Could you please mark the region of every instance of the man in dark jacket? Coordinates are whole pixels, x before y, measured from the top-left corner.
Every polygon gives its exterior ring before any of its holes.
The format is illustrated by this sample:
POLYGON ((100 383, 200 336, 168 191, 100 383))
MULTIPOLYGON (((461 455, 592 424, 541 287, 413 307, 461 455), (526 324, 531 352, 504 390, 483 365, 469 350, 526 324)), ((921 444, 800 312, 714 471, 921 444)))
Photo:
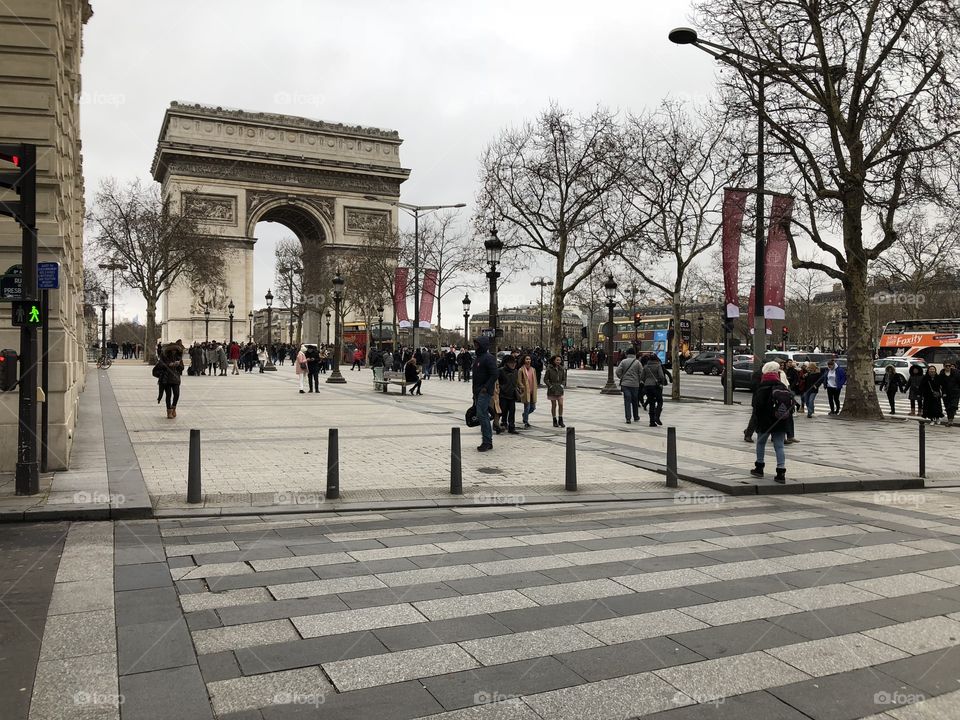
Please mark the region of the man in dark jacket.
POLYGON ((489 351, 489 337, 479 337, 474 340, 477 354, 472 367, 472 387, 477 416, 481 426, 482 441, 477 451, 484 452, 492 449, 492 437, 493 433, 490 415, 490 407, 495 387, 498 377, 498 372, 495 360, 489 351))
POLYGON ((516 398, 517 382, 516 357, 511 354, 505 357, 499 373, 499 400, 503 423, 507 425, 509 434, 519 434, 515 427, 516 398))
POLYGON ((793 392, 781 382, 779 363, 772 361, 764 364, 760 384, 753 396, 752 404, 757 433, 756 456, 755 468, 749 473, 756 477, 762 477, 765 464, 765 447, 768 438, 772 439, 777 462, 775 482, 785 484, 785 453, 784 448, 787 431, 787 426, 794 409, 793 392), (783 407, 785 415, 781 418, 777 416, 778 405, 783 407))

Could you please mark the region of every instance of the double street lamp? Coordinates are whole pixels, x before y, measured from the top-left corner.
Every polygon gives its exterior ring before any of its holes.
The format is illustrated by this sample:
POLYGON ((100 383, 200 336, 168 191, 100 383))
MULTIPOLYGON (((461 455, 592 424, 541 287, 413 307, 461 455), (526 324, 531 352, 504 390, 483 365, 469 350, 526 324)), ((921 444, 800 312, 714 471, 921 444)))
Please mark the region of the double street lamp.
POLYGON ((468 322, 471 300, 469 294, 465 294, 462 303, 464 311, 464 334, 465 342, 469 344, 469 326, 468 322))
POLYGON ((326 323, 326 344, 329 348, 330 344, 330 329, 331 317, 331 313, 329 310, 325 313, 326 323))
POLYGON ((266 354, 266 362, 264 366, 264 371, 276 371, 276 367, 273 362, 272 355, 272 347, 273 343, 272 330, 272 307, 274 296, 269 288, 265 296, 267 310, 267 331, 266 354))
POLYGON ((253 342, 254 338, 253 327, 254 316, 252 311, 248 312, 249 330, 249 342, 253 342))
POLYGON ((234 340, 233 335, 233 326, 235 305, 231 298, 228 304, 229 326, 229 344, 232 346, 234 340))
POLYGON ((698 327, 698 350, 701 351, 703 350, 703 333, 704 317, 701 310, 697 315, 698 327))
POLYGON ((547 280, 542 276, 529 284, 533 287, 540 287, 540 293, 539 334, 539 345, 542 350, 544 347, 544 288, 553 286, 555 282, 547 280))
MULTIPOLYGON (((422 206, 399 202, 387 202, 387 204, 395 206, 403 210, 414 219, 414 254, 413 258, 414 266, 413 270, 414 278, 414 316, 412 332, 412 347, 418 348, 418 332, 420 324, 420 266, 419 215, 443 209, 457 209, 465 207, 465 203, 441 205, 422 206)), ((370 195, 364 195, 365 200, 384 202, 381 198, 370 195)), ((401 301, 406 302, 405 298, 401 301)))
POLYGON ((209 329, 210 313, 209 306, 205 306, 204 312, 205 324, 205 342, 209 342, 209 329))
POLYGON ((383 320, 384 304, 382 298, 381 298, 376 309, 378 316, 378 347, 382 352, 384 345, 382 330, 383 332, 383 320))
POLYGON ((115 286, 115 271, 122 271, 127 269, 127 265, 116 260, 111 260, 110 262, 98 264, 100 269, 109 270, 111 274, 111 330, 110 337, 112 341, 115 341, 115 297, 116 293, 115 286))
MULTIPOLYGON (((332 281, 333 287, 335 331, 334 343, 334 347, 332 355, 332 372, 325 382, 342 384, 347 382, 339 370, 341 349, 341 331, 340 312, 341 304, 345 282, 341 275, 340 271, 338 268, 332 281)), ((329 331, 329 311, 328 314, 328 333, 329 331)))
POLYGON ((486 273, 489 283, 489 316, 492 335, 490 339, 490 351, 496 358, 496 351, 498 328, 498 307, 497 284, 500 274, 497 270, 501 257, 504 244, 498 237, 496 227, 492 227, 490 236, 484 243, 487 261, 490 266, 490 271, 486 273))
POLYGON ((611 273, 603 286, 607 299, 608 321, 604 329, 606 351, 607 373, 607 382, 601 390, 601 394, 619 394, 619 390, 614 383, 614 336, 616 329, 614 321, 614 310, 618 286, 611 273))

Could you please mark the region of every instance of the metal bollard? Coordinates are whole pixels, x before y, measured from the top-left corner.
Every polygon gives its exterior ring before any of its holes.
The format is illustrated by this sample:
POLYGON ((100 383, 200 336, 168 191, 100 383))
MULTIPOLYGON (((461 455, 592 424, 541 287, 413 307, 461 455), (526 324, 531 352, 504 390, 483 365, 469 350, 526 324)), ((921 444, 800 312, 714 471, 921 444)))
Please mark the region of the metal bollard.
POLYGON ((193 504, 197 504, 202 502, 201 476, 201 460, 200 429, 190 429, 189 449, 187 502, 193 504))
POLYGON ((919 427, 919 475, 922 479, 926 477, 925 468, 925 434, 926 422, 922 420, 918 423, 919 427))
POLYGON ((462 483, 461 460, 461 452, 460 427, 453 427, 451 430, 451 448, 450 471, 450 493, 454 495, 463 495, 462 483))
POLYGON ((566 456, 565 491, 577 491, 576 443, 575 438, 575 427, 568 427, 566 430, 566 456))
POLYGON ((676 428, 672 426, 668 426, 667 431, 667 453, 666 476, 666 486, 669 488, 678 488, 677 461, 676 428))
POLYGON ((339 461, 338 438, 338 430, 335 428, 329 428, 327 464, 327 477, 325 499, 329 500, 339 498, 339 461))

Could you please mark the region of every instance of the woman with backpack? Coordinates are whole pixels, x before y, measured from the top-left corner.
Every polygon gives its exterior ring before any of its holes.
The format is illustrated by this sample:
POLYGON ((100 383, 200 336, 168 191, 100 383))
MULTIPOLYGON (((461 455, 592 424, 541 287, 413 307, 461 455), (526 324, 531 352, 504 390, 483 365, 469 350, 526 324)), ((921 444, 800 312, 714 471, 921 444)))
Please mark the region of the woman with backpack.
POLYGON ((907 383, 892 365, 888 365, 886 369, 879 389, 886 392, 890 408, 890 413, 895 415, 895 399, 897 392, 905 391, 907 383))
POLYGON ((179 398, 181 381, 184 366, 182 358, 184 350, 183 346, 179 342, 171 343, 162 347, 158 361, 153 370, 153 375, 157 378, 159 387, 158 404, 161 398, 165 399, 168 420, 176 417, 176 410, 179 398))
POLYGON ((753 477, 764 477, 765 449, 768 438, 772 439, 777 463, 775 482, 782 484, 786 483, 785 450, 784 450, 788 424, 794 411, 794 394, 781 380, 780 368, 777 362, 773 361, 763 364, 761 381, 753 397, 752 405, 755 417, 757 435, 755 468, 749 471, 753 477))

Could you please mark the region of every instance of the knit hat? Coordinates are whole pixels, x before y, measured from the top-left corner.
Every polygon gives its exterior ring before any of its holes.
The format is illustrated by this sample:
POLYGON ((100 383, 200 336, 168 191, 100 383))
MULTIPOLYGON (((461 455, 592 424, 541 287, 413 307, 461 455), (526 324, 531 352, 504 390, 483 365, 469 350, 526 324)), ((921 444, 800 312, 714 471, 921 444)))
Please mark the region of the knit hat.
POLYGON ((779 363, 775 361, 771 361, 764 364, 762 368, 762 373, 766 374, 769 373, 779 373, 780 369, 779 363))

